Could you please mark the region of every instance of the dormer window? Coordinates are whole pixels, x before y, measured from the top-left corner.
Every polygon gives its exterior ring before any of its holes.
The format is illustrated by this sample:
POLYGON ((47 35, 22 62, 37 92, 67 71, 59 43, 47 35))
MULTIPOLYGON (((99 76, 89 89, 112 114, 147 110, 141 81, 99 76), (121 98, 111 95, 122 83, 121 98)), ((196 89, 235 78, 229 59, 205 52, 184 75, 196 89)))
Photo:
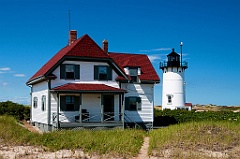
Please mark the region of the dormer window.
POLYGON ((63 79, 80 79, 80 67, 79 65, 69 64, 62 64, 60 67, 60 78, 63 79))
POLYGON ((138 82, 138 68, 129 68, 129 75, 131 78, 131 82, 138 82))

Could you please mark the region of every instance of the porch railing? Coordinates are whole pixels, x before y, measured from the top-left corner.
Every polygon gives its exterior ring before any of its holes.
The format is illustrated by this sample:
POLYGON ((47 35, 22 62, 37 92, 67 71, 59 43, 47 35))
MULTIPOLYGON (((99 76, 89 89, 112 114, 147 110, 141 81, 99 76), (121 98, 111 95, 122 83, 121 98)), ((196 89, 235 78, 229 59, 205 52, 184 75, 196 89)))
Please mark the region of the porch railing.
MULTIPOLYGON (((81 113, 82 117, 83 118, 80 118, 80 114, 78 113, 66 114, 68 113, 59 113, 59 122, 83 122, 85 123, 90 122, 88 123, 95 122, 117 122, 122 121, 121 118, 122 114, 120 113, 116 113, 118 114, 111 112, 107 112, 103 113, 92 113, 92 115, 91 115, 88 113, 81 113)), ((53 123, 56 123, 57 121, 57 113, 53 113, 52 116, 53 123)))

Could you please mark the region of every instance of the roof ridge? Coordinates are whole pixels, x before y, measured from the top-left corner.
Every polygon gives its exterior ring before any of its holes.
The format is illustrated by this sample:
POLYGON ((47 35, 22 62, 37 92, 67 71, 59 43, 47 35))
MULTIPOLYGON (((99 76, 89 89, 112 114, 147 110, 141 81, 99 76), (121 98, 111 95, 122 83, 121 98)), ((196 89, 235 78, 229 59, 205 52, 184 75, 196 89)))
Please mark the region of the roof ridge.
POLYGON ((147 56, 147 54, 135 53, 126 53, 122 52, 124 53, 118 52, 109 52, 109 54, 119 54, 132 55, 140 55, 147 56))

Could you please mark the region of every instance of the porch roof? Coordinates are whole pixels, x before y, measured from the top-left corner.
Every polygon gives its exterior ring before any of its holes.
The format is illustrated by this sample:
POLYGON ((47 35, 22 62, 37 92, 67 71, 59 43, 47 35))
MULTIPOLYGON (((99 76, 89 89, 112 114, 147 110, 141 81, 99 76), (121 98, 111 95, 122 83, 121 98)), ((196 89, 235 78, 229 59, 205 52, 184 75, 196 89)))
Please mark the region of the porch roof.
POLYGON ((81 83, 69 83, 53 88, 52 90, 56 91, 69 92, 83 92, 94 93, 99 92, 116 93, 123 93, 127 92, 126 90, 109 86, 104 84, 97 84, 81 83))

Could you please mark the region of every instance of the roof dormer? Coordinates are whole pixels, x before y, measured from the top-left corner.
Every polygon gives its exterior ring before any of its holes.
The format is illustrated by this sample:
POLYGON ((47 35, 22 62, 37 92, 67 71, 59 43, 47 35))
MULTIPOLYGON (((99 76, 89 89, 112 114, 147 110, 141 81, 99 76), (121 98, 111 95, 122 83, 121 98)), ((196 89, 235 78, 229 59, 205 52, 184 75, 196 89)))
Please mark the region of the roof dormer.
POLYGON ((131 82, 139 82, 139 77, 141 74, 141 68, 139 67, 124 67, 124 70, 126 74, 130 76, 131 80, 131 82))

